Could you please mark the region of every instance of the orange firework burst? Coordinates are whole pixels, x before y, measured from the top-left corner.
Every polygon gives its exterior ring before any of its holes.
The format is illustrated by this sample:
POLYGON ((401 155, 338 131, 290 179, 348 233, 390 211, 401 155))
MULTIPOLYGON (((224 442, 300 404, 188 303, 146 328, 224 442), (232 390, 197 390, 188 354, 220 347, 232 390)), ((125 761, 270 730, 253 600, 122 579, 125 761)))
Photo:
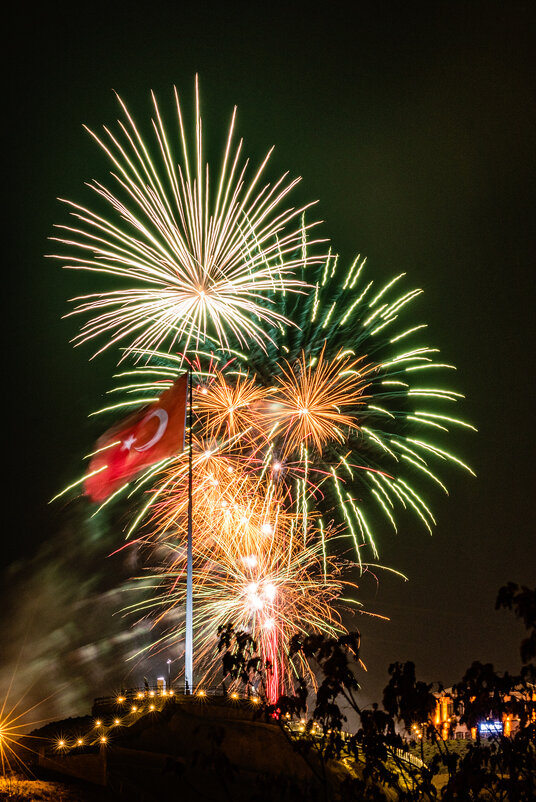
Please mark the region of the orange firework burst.
POLYGON ((223 436, 232 437, 239 435, 248 436, 253 441, 259 434, 259 405, 267 399, 273 390, 260 386, 253 377, 238 373, 231 378, 220 370, 216 370, 206 385, 199 387, 195 399, 195 406, 198 417, 208 436, 213 437, 223 436))
POLYGON ((365 404, 364 390, 367 386, 367 375, 374 371, 374 366, 363 366, 364 357, 352 358, 341 352, 332 360, 326 360, 324 347, 317 359, 308 359, 303 350, 299 362, 292 364, 286 362, 281 367, 283 376, 275 378, 279 385, 273 401, 274 409, 267 414, 277 425, 276 433, 282 433, 284 440, 284 453, 288 455, 299 450, 301 445, 314 444, 319 453, 329 440, 345 440, 341 428, 359 428, 358 420, 355 414, 356 407, 365 404), (354 414, 342 414, 341 408, 350 408, 354 414))
MULTIPOLYGON (((269 476, 257 475, 251 468, 249 460, 238 450, 220 454, 214 446, 212 451, 204 442, 197 439, 194 445, 194 460, 192 481, 193 501, 193 524, 199 540, 211 545, 239 541, 243 548, 256 548, 268 536, 273 536, 283 521, 288 522, 294 517, 285 510, 284 501, 285 487, 274 484, 269 476)), ((154 493, 154 499, 147 505, 150 509, 148 525, 150 539, 169 540, 175 543, 180 542, 186 538, 188 502, 188 482, 187 459, 183 456, 162 474, 154 493)))
POLYGON ((26 768, 25 758, 36 752, 31 746, 32 742, 42 740, 36 736, 28 735, 28 731, 36 727, 42 721, 34 719, 31 715, 41 702, 32 705, 26 709, 21 709, 25 694, 18 701, 13 704, 9 702, 9 697, 12 684, 6 694, 0 707, 0 763, 1 775, 5 777, 7 772, 26 768))

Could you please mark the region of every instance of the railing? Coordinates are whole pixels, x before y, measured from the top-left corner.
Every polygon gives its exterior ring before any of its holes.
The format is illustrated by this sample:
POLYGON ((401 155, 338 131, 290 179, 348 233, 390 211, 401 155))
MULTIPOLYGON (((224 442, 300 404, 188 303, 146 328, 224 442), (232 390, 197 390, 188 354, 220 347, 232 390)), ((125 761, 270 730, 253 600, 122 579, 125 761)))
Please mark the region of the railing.
POLYGON ((422 759, 414 755, 399 748, 393 750, 396 757, 400 759, 410 763, 418 768, 426 768, 426 765, 422 759))
MULTIPOLYGON (((397 758, 413 765, 417 768, 426 768, 426 764, 418 757, 400 748, 396 748, 395 750, 390 750, 393 755, 397 758)), ((286 724, 287 728, 292 732, 297 733, 304 732, 306 727, 305 722, 301 721, 297 722, 293 721, 286 724)), ((310 734, 319 739, 323 736, 320 727, 314 727, 310 730, 310 734)), ((352 734, 342 730, 340 733, 343 742, 352 739, 352 734)))
POLYGON ((253 690, 246 693, 227 689, 221 685, 215 686, 198 686, 192 691, 183 684, 175 684, 168 689, 155 685, 150 685, 124 689, 114 696, 95 697, 93 707, 115 706, 147 699, 174 699, 178 701, 184 701, 184 699, 205 697, 212 698, 217 697, 222 698, 250 700, 259 698, 253 690))

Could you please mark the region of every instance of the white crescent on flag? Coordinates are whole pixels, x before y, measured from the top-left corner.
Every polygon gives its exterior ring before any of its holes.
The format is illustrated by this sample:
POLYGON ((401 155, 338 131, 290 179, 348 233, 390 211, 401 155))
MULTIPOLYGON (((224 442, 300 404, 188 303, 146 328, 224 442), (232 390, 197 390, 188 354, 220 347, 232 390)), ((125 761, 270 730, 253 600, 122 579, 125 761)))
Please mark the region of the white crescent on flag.
POLYGON ((143 418, 140 425, 144 424, 154 417, 159 418, 159 425, 153 437, 142 446, 134 446, 134 449, 139 452, 146 451, 154 446, 162 437, 167 427, 168 421, 168 414, 166 410, 160 408, 151 412, 143 418))

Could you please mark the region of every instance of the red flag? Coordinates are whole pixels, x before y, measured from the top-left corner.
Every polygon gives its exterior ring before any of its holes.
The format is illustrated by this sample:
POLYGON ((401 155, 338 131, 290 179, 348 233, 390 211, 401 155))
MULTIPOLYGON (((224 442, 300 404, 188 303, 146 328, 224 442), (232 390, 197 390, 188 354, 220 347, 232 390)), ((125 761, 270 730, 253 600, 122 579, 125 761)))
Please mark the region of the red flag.
POLYGON ((184 449, 188 384, 188 374, 184 373, 153 403, 135 413, 104 433, 97 442, 96 451, 89 464, 89 474, 85 483, 85 492, 96 502, 102 502, 133 476, 151 465, 184 449))

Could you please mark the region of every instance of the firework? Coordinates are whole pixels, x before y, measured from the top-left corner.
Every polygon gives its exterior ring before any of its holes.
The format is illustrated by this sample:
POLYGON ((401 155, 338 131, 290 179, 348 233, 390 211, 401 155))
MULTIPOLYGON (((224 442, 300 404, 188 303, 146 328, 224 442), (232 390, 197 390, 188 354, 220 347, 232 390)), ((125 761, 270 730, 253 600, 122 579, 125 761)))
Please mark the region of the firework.
POLYGON ((262 656, 273 665, 268 696, 272 702, 298 669, 284 653, 284 643, 296 630, 336 634, 344 630, 335 605, 347 583, 342 577, 342 568, 378 559, 377 534, 382 517, 396 530, 400 514, 411 513, 431 532, 435 521, 424 484, 448 491, 437 466, 457 465, 473 473, 443 442, 451 426, 474 428, 444 409, 463 396, 445 385, 443 376, 454 367, 438 360, 438 350, 423 342, 425 324, 403 322, 410 304, 421 294, 419 289, 399 290, 404 273, 379 288, 365 278, 365 260, 358 259, 342 274, 337 257, 314 258, 302 209, 286 208, 287 196, 295 183, 285 176, 272 185, 262 183, 266 159, 250 181, 241 165, 241 144, 233 148, 234 114, 215 193, 204 160, 197 84, 195 160, 190 163, 181 106, 175 95, 182 152, 179 165, 153 97, 158 159, 152 158, 124 104, 119 137, 106 129, 106 141, 94 136, 114 164, 117 194, 97 183, 91 186, 117 217, 115 222, 70 202, 77 226, 63 226, 60 242, 77 250, 66 267, 105 273, 127 281, 127 288, 81 298, 74 312, 90 315, 76 342, 106 337, 105 348, 121 341, 135 366, 118 374, 117 400, 101 411, 131 410, 156 399, 188 365, 193 379, 192 473, 186 453, 155 464, 103 503, 125 494, 139 500, 126 533, 149 550, 149 562, 160 560, 160 567, 143 580, 147 596, 131 608, 165 625, 167 633, 154 645, 159 648, 183 637, 189 489, 193 497, 195 631, 197 674, 204 673, 213 658, 217 626, 229 624, 247 629, 258 639, 262 656))
MULTIPOLYGON (((9 692, 14 678, 13 674, 9 689, 0 706, 0 777, 5 778, 11 771, 28 769, 24 758, 28 759, 37 751, 31 746, 37 741, 42 741, 39 737, 29 735, 28 730, 35 728, 36 724, 42 723, 41 720, 37 720, 31 715, 40 703, 34 704, 25 709, 21 709, 24 696, 12 705, 9 700, 9 692)), ((9 787, 0 788, 0 794, 2 790, 9 792, 9 787)))
POLYGON ((197 417, 207 437, 216 439, 221 438, 249 437, 251 447, 260 440, 267 443, 268 437, 267 427, 263 432, 263 412, 274 389, 258 386, 254 376, 244 375, 239 372, 229 377, 221 370, 216 370, 205 384, 200 385, 196 394, 196 409, 197 417))
MULTIPOLYGON (((207 451, 242 463, 249 482, 243 494, 255 493, 259 483, 272 482, 306 538, 311 508, 320 510, 325 528, 331 520, 342 526, 353 543, 358 561, 364 544, 378 554, 372 523, 383 518, 396 530, 400 511, 414 515, 429 532, 436 522, 422 484, 448 491, 438 469, 449 464, 473 471, 444 445, 451 427, 475 428, 444 408, 463 397, 442 382, 422 378, 454 369, 436 358, 438 351, 421 343, 424 325, 400 326, 407 306, 421 293, 418 289, 395 293, 401 275, 379 289, 363 281, 364 262, 355 261, 345 276, 338 277, 336 259, 330 259, 317 279, 313 293, 295 299, 285 295, 288 315, 300 324, 298 329, 282 329, 278 343, 246 353, 234 352, 231 359, 213 353, 204 369, 199 358, 192 366, 198 379, 194 400, 195 429, 209 445, 207 451)), ((181 360, 153 353, 152 364, 128 373, 133 383, 121 386, 124 394, 152 393, 174 378, 181 360)), ((185 459, 180 457, 166 467, 165 483, 174 472, 185 474, 185 459)), ((170 515, 175 503, 167 496, 170 515)), ((162 521, 166 513, 160 506, 162 521)))
MULTIPOLYGON (((219 672, 219 666, 214 664, 218 627, 231 623, 250 632, 257 641, 263 658, 270 661, 268 696, 274 702, 282 688, 292 688, 293 679, 307 669, 305 665, 293 663, 286 654, 286 647, 290 638, 297 630, 303 633, 317 631, 334 636, 346 631, 333 604, 344 588, 355 603, 355 585, 343 579, 342 573, 344 562, 328 555, 312 531, 309 538, 311 545, 305 547, 295 532, 294 521, 286 517, 279 519, 276 527, 259 527, 255 538, 245 529, 230 538, 207 539, 204 535, 196 544, 193 577, 195 605, 194 634, 197 673, 200 682, 211 681, 219 672)), ((154 644, 159 649, 181 642, 184 624, 186 549, 168 542, 168 554, 163 557, 159 572, 139 580, 145 589, 145 599, 134 604, 131 609, 138 614, 143 613, 160 626, 167 624, 167 632, 154 644)), ((181 542, 180 535, 174 542, 181 542)))
POLYGON ((325 348, 317 358, 311 359, 302 351, 298 360, 292 365, 287 359, 280 366, 280 375, 276 377, 277 385, 268 416, 274 421, 273 439, 282 439, 281 456, 285 459, 310 446, 321 455, 323 445, 331 441, 346 442, 346 431, 359 428, 357 409, 365 403, 363 393, 366 386, 366 375, 371 371, 370 367, 360 368, 363 358, 351 359, 340 353, 329 363, 325 358, 325 348), (343 408, 353 410, 353 415, 341 414, 343 408))
POLYGON ((121 98, 122 117, 117 134, 105 126, 103 137, 89 131, 112 163, 113 191, 95 180, 89 185, 104 203, 110 216, 66 200, 75 224, 57 226, 62 235, 54 238, 71 253, 51 255, 69 268, 106 274, 127 282, 124 289, 108 290, 76 298, 75 314, 90 315, 74 342, 80 343, 103 336, 106 341, 99 351, 121 342, 127 350, 179 346, 187 353, 208 335, 224 349, 233 341, 261 346, 270 339, 270 329, 291 323, 277 309, 274 302, 281 293, 300 291, 305 283, 292 277, 295 270, 315 261, 302 248, 312 224, 302 222, 305 207, 287 207, 287 197, 299 179, 290 180, 287 173, 271 185, 263 176, 271 151, 251 178, 242 157, 242 141, 233 146, 236 108, 232 117, 220 171, 213 188, 204 154, 198 87, 196 83, 194 158, 190 156, 181 106, 175 89, 179 136, 167 134, 157 101, 153 94, 155 153, 143 138, 121 98))
MULTIPOLYGON (((210 545, 223 541, 228 542, 238 538, 243 544, 252 543, 266 533, 272 534, 284 512, 284 500, 270 481, 260 481, 246 456, 238 450, 221 453, 214 445, 211 450, 205 442, 195 439, 193 449, 192 487, 194 526, 199 538, 210 545)), ((148 519, 145 529, 152 540, 178 540, 185 530, 188 505, 188 456, 183 456, 162 471, 146 504, 148 519)))
MULTIPOLYGON (((441 404, 454 402, 460 395, 440 384, 421 383, 422 371, 450 369, 432 356, 437 351, 414 343, 400 350, 399 342, 420 336, 422 326, 387 332, 403 307, 419 293, 413 291, 391 298, 394 281, 367 298, 373 286, 358 284, 361 268, 353 266, 337 293, 336 314, 333 301, 323 310, 323 294, 329 295, 329 273, 320 277, 312 297, 300 299, 311 319, 301 317, 303 339, 293 333, 294 345, 226 357, 198 357, 195 363, 193 482, 195 549, 194 582, 197 670, 204 673, 213 653, 218 625, 230 623, 250 630, 259 641, 262 656, 275 666, 268 697, 273 701, 297 669, 287 659, 281 647, 294 629, 334 633, 342 629, 334 604, 344 588, 338 555, 353 543, 354 559, 363 565, 361 551, 366 544, 378 555, 369 519, 371 510, 380 510, 396 529, 396 506, 414 513, 430 531, 434 519, 415 476, 447 489, 430 465, 432 459, 468 467, 444 448, 443 444, 422 434, 424 426, 446 436, 450 425, 469 425, 441 411, 441 404), (380 299, 381 313, 374 310, 380 299)), ((138 527, 166 567, 154 579, 157 593, 141 605, 134 605, 170 627, 158 646, 180 639, 183 627, 188 466, 187 455, 181 455, 137 480, 139 488, 150 489, 130 531, 138 527)), ((174 378, 182 359, 153 354, 147 365, 122 374, 122 394, 157 394, 174 378)))

